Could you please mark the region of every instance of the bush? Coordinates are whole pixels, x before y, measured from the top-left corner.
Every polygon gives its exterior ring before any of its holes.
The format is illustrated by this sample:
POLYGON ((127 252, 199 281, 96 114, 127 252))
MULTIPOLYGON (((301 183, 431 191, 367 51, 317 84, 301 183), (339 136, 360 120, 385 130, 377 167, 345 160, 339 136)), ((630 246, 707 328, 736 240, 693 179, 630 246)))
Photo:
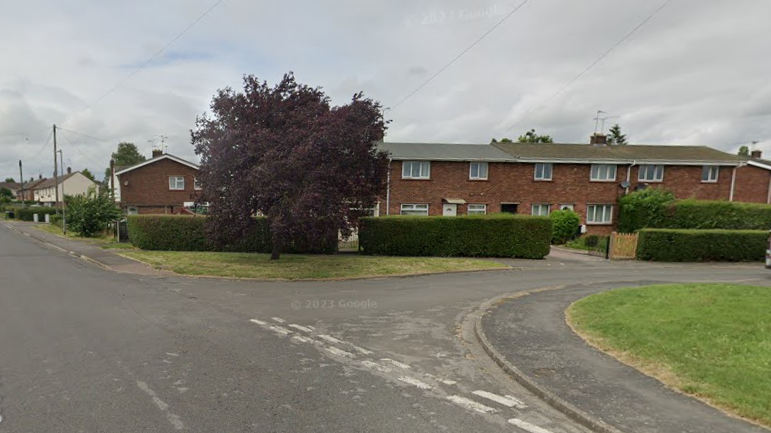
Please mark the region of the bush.
POLYGON ((448 256, 513 257, 540 259, 549 254, 552 235, 552 224, 550 218, 499 214, 486 216, 436 217, 414 217, 402 216, 367 218, 360 219, 359 244, 363 254, 405 256, 448 256))
POLYGON ((33 215, 38 213, 39 217, 39 221, 44 221, 44 215, 48 214, 53 215, 57 213, 57 208, 52 207, 33 206, 35 207, 17 207, 15 211, 16 219, 23 221, 33 221, 34 219, 33 215))
POLYGON ((670 262, 725 261, 737 262, 746 261, 758 261, 763 260, 768 246, 769 231, 733 230, 687 230, 665 229, 644 229, 639 231, 637 258, 643 260, 670 262))
POLYGON ((670 204, 667 208, 666 228, 687 229, 727 229, 750 230, 771 230, 771 206, 762 204, 741 203, 721 201, 709 201, 683 200, 670 204))
POLYGON ((63 219, 62 215, 58 214, 54 214, 56 215, 51 215, 50 220, 51 224, 60 228, 63 228, 63 219))
POLYGON ((66 217, 67 227, 81 236, 86 237, 91 237, 96 234, 104 232, 111 222, 119 218, 121 214, 120 210, 116 206, 113 200, 105 193, 98 193, 92 186, 86 195, 78 195, 71 197, 67 197, 67 210, 66 217))
POLYGON ((624 233, 631 233, 643 228, 650 227, 667 227, 666 223, 667 217, 666 210, 668 204, 675 202, 675 197, 673 193, 659 188, 652 188, 631 193, 619 199, 618 231, 624 233))
POLYGON ((559 210, 551 213, 550 218, 552 221, 553 230, 552 243, 557 244, 563 244, 567 241, 574 238, 579 231, 580 221, 578 214, 568 209, 564 210, 559 210))

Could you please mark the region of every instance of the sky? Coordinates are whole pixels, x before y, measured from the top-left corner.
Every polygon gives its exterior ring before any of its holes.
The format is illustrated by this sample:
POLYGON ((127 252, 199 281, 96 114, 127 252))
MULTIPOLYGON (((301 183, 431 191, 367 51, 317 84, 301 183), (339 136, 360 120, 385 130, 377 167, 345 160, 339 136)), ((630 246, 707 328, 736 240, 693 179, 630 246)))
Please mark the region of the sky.
POLYGON ((216 90, 228 87, 239 89, 246 73, 275 84, 287 71, 293 71, 298 81, 325 89, 335 106, 347 103, 359 91, 389 107, 387 141, 466 143, 488 143, 491 138, 516 137, 530 129, 552 136, 555 142, 586 143, 594 130, 597 110, 607 112, 606 128, 617 122, 632 144, 708 145, 732 153, 745 144, 771 155, 771 33, 768 29, 771 3, 765 0, 672 0, 632 35, 621 40, 666 0, 529 0, 465 54, 404 102, 398 103, 495 26, 525 0, 396 0, 385 2, 354 0, 317 1, 169 0, 114 2, 91 0, 0 0, 0 179, 19 177, 18 160, 24 160, 24 178, 53 175, 52 124, 58 125, 57 141, 66 165, 75 171, 87 168, 101 180, 111 154, 121 141, 133 142, 148 157, 163 135, 167 152, 197 163, 189 138, 197 116, 206 112, 216 90), (618 43, 614 50, 586 72, 587 68, 618 43))

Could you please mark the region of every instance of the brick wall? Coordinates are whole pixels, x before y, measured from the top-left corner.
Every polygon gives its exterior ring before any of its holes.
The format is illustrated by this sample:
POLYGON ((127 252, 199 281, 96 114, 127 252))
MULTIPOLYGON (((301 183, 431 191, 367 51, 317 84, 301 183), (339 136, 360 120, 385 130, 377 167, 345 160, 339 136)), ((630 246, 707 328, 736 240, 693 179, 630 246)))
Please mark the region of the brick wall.
POLYGON ((123 208, 130 206, 137 207, 140 214, 153 213, 169 213, 176 212, 186 202, 195 201, 200 192, 194 189, 194 179, 197 174, 197 170, 174 161, 164 159, 128 172, 119 176, 120 184, 121 204, 123 208), (169 176, 181 176, 185 177, 184 190, 170 190, 169 185, 169 176))
MULTIPOLYGON (((431 180, 402 179, 402 161, 393 161, 391 167, 390 215, 399 215, 401 204, 429 204, 429 215, 442 215, 443 199, 462 199, 468 203, 458 205, 458 215, 467 215, 467 204, 486 204, 488 213, 501 212, 501 203, 518 203, 517 213, 530 215, 533 204, 550 204, 552 210, 559 209, 561 205, 572 205, 581 218, 582 224, 586 224, 587 206, 593 204, 614 204, 614 223, 617 211, 616 200, 625 193, 619 184, 627 179, 628 166, 618 166, 615 182, 590 182, 591 164, 553 164, 552 181, 534 181, 535 164, 523 163, 489 163, 488 180, 469 180, 469 162, 431 162, 431 180)), ((678 198, 694 198, 716 200, 729 198, 732 167, 721 167, 717 183, 701 183, 702 166, 665 166, 663 182, 648 182, 649 187, 661 186, 673 191, 678 198)), ((614 225, 593 225, 587 227, 591 234, 610 234, 614 225)), ((639 184, 638 177, 639 167, 631 167, 630 180, 633 187, 639 184)), ((385 201, 381 201, 380 215, 387 215, 385 201)))
POLYGON ((737 169, 736 178, 736 184, 734 196, 734 201, 768 204, 769 182, 771 178, 771 171, 757 167, 751 166, 746 166, 737 169))

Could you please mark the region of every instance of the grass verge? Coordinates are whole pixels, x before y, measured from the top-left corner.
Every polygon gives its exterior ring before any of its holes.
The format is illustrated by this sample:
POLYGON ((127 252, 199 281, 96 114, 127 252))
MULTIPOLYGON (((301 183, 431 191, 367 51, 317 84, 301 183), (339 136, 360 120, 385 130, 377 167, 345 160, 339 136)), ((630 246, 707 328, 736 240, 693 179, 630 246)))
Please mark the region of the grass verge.
POLYGON ((279 280, 338 279, 412 275, 447 272, 510 269, 506 266, 492 261, 465 258, 385 257, 350 255, 282 255, 279 261, 271 261, 268 254, 201 252, 176 252, 138 251, 121 252, 123 256, 149 264, 157 269, 167 270, 186 275, 279 280))
POLYGON ((723 284, 677 284, 617 290, 590 296, 572 304, 567 313, 568 322, 576 332, 592 344, 628 364, 687 394, 695 396, 730 413, 752 420, 766 426, 771 426, 771 321, 771 288, 723 284))
POLYGON ((35 229, 59 236, 70 240, 74 240, 83 242, 98 246, 104 249, 134 249, 133 245, 126 243, 119 243, 115 242, 112 235, 106 234, 97 237, 85 238, 71 232, 69 232, 65 235, 59 226, 52 224, 39 224, 34 226, 35 229))

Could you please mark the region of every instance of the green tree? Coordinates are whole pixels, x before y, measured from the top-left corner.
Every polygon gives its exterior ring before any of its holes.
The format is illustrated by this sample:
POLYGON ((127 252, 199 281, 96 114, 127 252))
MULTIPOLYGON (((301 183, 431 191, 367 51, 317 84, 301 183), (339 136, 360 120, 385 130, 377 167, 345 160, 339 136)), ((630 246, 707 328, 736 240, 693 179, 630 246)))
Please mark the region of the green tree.
POLYGON ((13 199, 13 195, 12 191, 6 188, 0 188, 0 203, 7 204, 5 203, 10 203, 13 199))
POLYGON ((95 176, 86 168, 87 169, 82 170, 81 173, 82 174, 93 182, 96 182, 95 176))
POLYGON ((497 142, 504 143, 511 143, 514 141, 508 138, 502 138, 499 142, 497 139, 493 138, 491 141, 491 143, 499 143, 497 142))
POLYGON ((518 142, 523 143, 554 143, 551 137, 547 135, 539 135, 535 132, 535 128, 530 130, 523 135, 519 136, 518 142))
POLYGON ((83 237, 91 237, 103 231, 109 226, 110 222, 118 219, 121 213, 106 193, 97 193, 95 187, 90 187, 86 195, 79 195, 68 197, 67 204, 67 225, 69 229, 83 237))
POLYGON ((567 241, 575 237, 579 230, 580 222, 580 218, 575 212, 568 209, 551 212, 550 217, 552 221, 553 232, 552 239, 552 243, 557 244, 563 244, 567 241))
MULTIPOLYGON (((126 167, 146 161, 146 157, 140 153, 136 145, 129 142, 122 142, 118 144, 116 152, 112 153, 111 158, 114 161, 115 167, 126 167)), ((109 186, 111 174, 109 164, 106 170, 103 182, 105 186, 109 186)))
POLYGON ((750 151, 748 146, 742 146, 739 148, 738 155, 740 156, 750 157, 750 151))
POLYGON ((624 145, 628 144, 626 134, 621 134, 621 129, 619 124, 615 124, 610 128, 609 132, 608 141, 607 141, 609 145, 624 145))
POLYGON ((10 178, 6 178, 4 182, 9 183, 15 183, 15 180, 14 179, 9 177, 10 178))

